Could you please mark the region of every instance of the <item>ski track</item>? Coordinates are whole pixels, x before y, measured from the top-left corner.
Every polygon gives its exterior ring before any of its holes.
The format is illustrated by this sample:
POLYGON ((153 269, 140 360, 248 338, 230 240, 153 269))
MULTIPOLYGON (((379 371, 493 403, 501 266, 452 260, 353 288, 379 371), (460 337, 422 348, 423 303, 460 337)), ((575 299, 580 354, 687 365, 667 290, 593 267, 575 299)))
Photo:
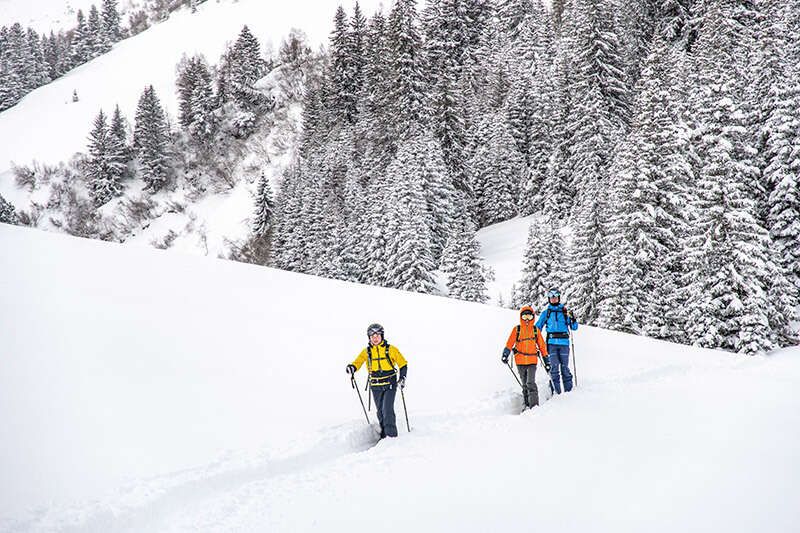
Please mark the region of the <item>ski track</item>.
MULTIPOLYGON (((63 507, 35 510, 27 520, 0 525, 0 531, 127 532, 154 531, 227 530, 226 521, 243 510, 264 506, 275 496, 272 486, 280 483, 285 486, 325 474, 325 468, 361 458, 363 453, 370 454, 370 460, 380 460, 381 451, 407 439, 426 440, 437 439, 463 431, 465 426, 491 428, 517 418, 521 411, 522 397, 516 386, 475 401, 466 409, 455 412, 420 411, 410 416, 412 433, 408 433, 401 398, 396 400, 395 406, 400 440, 376 442, 377 421, 374 407, 369 411, 371 426, 366 426, 363 420, 329 428, 300 441, 290 443, 282 450, 268 450, 253 458, 234 458, 228 454, 205 466, 135 482, 103 500, 63 507), (209 517, 208 509, 215 509, 209 517), (302 444, 312 439, 313 444, 302 444)), ((542 380, 537 376, 542 406, 552 397, 546 377, 542 380)), ((537 410, 523 412, 523 416, 534 416, 537 410)), ((413 405, 413 392, 406 402, 413 405)))

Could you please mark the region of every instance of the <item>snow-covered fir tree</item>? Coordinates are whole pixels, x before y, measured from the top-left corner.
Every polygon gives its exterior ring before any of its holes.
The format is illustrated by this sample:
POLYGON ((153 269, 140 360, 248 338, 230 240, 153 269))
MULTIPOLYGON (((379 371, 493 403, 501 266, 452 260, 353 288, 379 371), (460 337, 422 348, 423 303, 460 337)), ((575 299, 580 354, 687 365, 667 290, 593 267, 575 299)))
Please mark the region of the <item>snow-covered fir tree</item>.
POLYGON ((524 159, 516 148, 515 142, 501 116, 487 115, 481 122, 473 139, 474 146, 472 158, 469 163, 472 175, 472 189, 475 193, 478 201, 478 220, 481 227, 509 219, 517 214, 518 196, 524 172, 524 159))
POLYGON ((168 154, 169 134, 165 114, 152 85, 144 89, 138 104, 135 118, 134 139, 134 147, 137 153, 141 168, 141 172, 148 189, 155 192, 162 188, 167 181, 169 174, 168 154))
POLYGON ((110 43, 112 44, 122 39, 122 31, 120 23, 120 15, 118 9, 118 4, 117 0, 102 0, 102 21, 103 29, 110 43))
POLYGON ((696 139, 700 160, 698 182, 697 217, 689 243, 690 250, 700 258, 695 264, 693 291, 699 297, 689 305, 689 335, 699 346, 716 347, 748 354, 761 353, 778 346, 780 331, 770 327, 771 316, 784 315, 774 307, 782 302, 770 298, 770 287, 784 279, 784 274, 772 255, 769 234, 759 221, 757 200, 753 188, 753 176, 758 174, 750 156, 754 151, 744 124, 748 114, 742 109, 743 84, 748 82, 737 70, 743 68, 730 53, 748 33, 742 29, 737 6, 712 1, 708 6, 705 30, 697 42, 697 83, 705 89, 696 97, 697 119, 702 128, 702 135, 696 139), (717 70, 720 65, 728 67, 722 76, 717 70))
POLYGON ((18 224, 18 219, 15 210, 14 206, 9 202, 0 194, 0 223, 11 224, 18 224))
POLYGON ((88 158, 86 165, 87 177, 93 200, 96 206, 101 206, 119 194, 121 190, 120 182, 125 169, 124 164, 115 157, 119 152, 115 142, 115 138, 111 136, 108 126, 106 116, 101 109, 95 120, 89 137, 88 158))
POLYGON ((560 260, 563 247, 561 243, 561 238, 548 220, 533 222, 529 228, 526 246, 523 258, 522 277, 515 285, 513 300, 515 307, 520 307, 524 305, 531 305, 538 308, 541 303, 546 300, 546 293, 550 288, 560 286, 562 279, 562 266, 560 260))
POLYGON ((275 207, 271 188, 268 179, 263 172, 258 182, 255 200, 255 206, 252 224, 252 234, 260 236, 265 235, 270 228, 273 220, 275 207))
POLYGON ((449 297, 467 301, 486 303, 489 299, 487 292, 487 283, 494 279, 494 274, 490 267, 486 266, 480 254, 480 245, 476 237, 476 228, 465 212, 459 219, 443 254, 441 269, 448 277, 447 285, 449 297))

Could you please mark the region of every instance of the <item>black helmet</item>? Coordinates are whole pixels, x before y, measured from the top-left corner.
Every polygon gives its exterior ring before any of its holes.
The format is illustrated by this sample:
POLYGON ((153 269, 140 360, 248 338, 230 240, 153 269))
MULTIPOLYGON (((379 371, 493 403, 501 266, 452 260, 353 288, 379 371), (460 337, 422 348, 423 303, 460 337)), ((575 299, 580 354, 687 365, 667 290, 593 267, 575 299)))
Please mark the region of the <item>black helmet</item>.
POLYGON ((373 323, 368 327, 367 332, 368 337, 371 337, 374 333, 379 333, 383 339, 384 335, 384 330, 383 326, 377 323, 373 323))

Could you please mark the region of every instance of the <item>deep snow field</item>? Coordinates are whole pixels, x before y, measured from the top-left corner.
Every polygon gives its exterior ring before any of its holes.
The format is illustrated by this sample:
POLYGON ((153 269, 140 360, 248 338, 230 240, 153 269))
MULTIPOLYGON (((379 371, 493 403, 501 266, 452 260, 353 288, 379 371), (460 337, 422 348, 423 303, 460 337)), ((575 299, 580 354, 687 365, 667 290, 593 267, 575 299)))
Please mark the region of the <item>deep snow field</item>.
MULTIPOLYGON (((376 528, 387 531, 795 531, 800 517, 800 388, 800 350, 749 358, 584 327, 575 334, 578 388, 519 416, 520 394, 515 381, 499 360, 502 345, 518 318, 515 311, 435 297, 338 282, 264 268, 129 245, 115 245, 0 224, 0 357, 0 531, 359 531, 376 528), (409 359, 408 409, 412 432, 406 430, 401 399, 396 402, 400 436, 377 445, 343 369, 366 343, 365 327, 376 320, 385 324, 388 339, 409 359)), ((545 400, 546 375, 537 378, 545 400)))

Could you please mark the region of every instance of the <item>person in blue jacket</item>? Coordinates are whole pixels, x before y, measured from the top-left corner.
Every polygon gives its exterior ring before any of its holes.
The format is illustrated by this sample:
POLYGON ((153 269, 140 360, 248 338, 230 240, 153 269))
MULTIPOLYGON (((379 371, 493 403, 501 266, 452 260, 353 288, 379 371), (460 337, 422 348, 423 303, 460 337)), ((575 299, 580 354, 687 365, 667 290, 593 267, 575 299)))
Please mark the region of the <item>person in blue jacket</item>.
POLYGON ((563 376, 563 384, 565 393, 571 391, 573 386, 573 377, 569 367, 569 359, 570 347, 569 330, 578 330, 578 323, 572 311, 566 309, 564 305, 560 302, 561 294, 557 288, 553 288, 547 293, 549 305, 542 312, 537 321, 536 326, 540 331, 546 328, 547 333, 546 342, 551 365, 550 372, 555 393, 561 394, 561 376, 563 376))

